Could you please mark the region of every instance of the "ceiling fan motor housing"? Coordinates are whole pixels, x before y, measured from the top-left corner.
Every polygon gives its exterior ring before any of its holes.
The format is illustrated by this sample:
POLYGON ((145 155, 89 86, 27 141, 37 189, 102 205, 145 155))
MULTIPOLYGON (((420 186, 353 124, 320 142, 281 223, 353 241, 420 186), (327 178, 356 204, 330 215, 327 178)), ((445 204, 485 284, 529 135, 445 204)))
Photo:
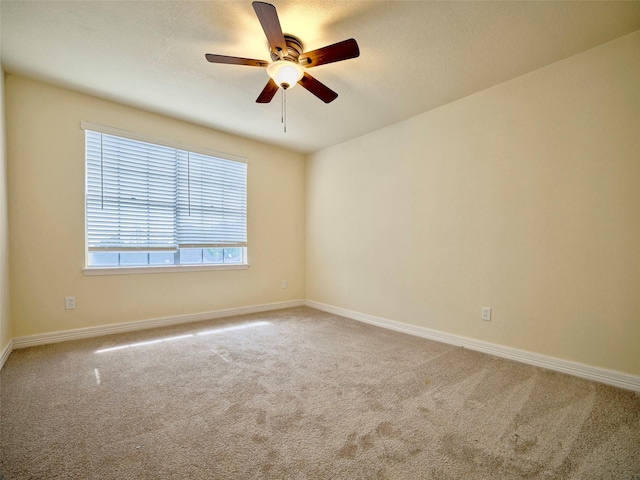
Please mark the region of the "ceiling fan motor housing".
MULTIPOLYGON (((303 50, 303 46, 301 41, 296 37, 292 35, 286 34, 284 36, 287 47, 287 53, 285 51, 282 59, 298 63, 298 57, 302 54, 303 50)), ((275 61, 280 60, 280 57, 278 53, 271 50, 270 53, 272 60, 275 61)))

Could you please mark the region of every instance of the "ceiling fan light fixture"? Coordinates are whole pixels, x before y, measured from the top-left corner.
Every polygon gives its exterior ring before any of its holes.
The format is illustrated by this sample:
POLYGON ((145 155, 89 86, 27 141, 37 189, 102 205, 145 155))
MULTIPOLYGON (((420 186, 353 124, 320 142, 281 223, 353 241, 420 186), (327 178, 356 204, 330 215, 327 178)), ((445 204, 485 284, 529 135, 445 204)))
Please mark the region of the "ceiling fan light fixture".
POLYGON ((255 102, 262 104, 270 103, 278 90, 283 89, 283 106, 286 102, 284 92, 298 83, 305 89, 325 103, 330 103, 338 97, 337 93, 307 73, 308 68, 358 57, 360 53, 357 42, 353 38, 314 50, 305 52, 302 42, 299 38, 289 34, 283 34, 275 6, 266 2, 255 0, 252 4, 259 21, 267 38, 272 63, 262 60, 241 57, 212 54, 205 54, 207 61, 220 64, 243 65, 257 67, 267 67, 267 71, 270 78, 255 102))
POLYGON ((267 73, 274 81, 278 86, 284 89, 292 88, 303 77, 304 73, 303 69, 299 64, 286 60, 279 60, 270 64, 267 68, 267 73))

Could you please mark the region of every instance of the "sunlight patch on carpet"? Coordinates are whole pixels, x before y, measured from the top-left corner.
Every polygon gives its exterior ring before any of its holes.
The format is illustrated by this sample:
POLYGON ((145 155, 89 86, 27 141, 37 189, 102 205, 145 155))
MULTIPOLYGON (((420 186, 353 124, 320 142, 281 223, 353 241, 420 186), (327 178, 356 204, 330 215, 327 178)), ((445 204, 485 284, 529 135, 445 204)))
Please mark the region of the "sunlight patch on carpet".
POLYGON ((263 321, 258 321, 239 325, 216 328, 207 330, 193 334, 189 334, 181 335, 146 341, 127 344, 100 349, 95 351, 96 354, 122 350, 130 348, 159 344, 187 338, 206 336, 216 334, 262 326, 269 325, 269 322, 263 321))

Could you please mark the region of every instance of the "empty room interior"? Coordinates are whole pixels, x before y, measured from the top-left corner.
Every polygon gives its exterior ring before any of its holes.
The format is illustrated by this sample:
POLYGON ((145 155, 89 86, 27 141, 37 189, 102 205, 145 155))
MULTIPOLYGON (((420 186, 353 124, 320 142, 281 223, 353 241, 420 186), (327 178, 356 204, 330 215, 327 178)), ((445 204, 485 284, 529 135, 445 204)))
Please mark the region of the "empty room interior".
POLYGON ((0 1, 0 478, 405 479, 640 479, 640 1, 549 2, 311 1, 0 1))

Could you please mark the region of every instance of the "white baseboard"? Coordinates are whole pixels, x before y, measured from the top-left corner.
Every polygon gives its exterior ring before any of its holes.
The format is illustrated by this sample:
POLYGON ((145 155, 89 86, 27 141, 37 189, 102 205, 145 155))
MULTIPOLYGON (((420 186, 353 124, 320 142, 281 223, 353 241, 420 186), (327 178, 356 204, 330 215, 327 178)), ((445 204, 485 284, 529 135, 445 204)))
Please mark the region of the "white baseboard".
POLYGON ((625 389, 640 392, 640 376, 631 375, 616 371, 590 366, 575 362, 555 358, 518 349, 482 341, 427 328, 378 317, 333 306, 310 300, 304 300, 306 306, 384 328, 474 350, 517 361, 523 363, 556 371, 625 389))
POLYGON ((16 349, 71 340, 81 339, 160 327, 234 316, 302 306, 305 304, 303 300, 288 301, 244 307, 241 307, 191 314, 173 316, 121 323, 117 324, 83 328, 14 338, 11 345, 16 349))
POLYGON ((482 352, 528 364, 634 391, 640 392, 640 377, 624 373, 586 365, 487 342, 379 317, 325 304, 310 300, 296 300, 290 301, 235 308, 122 323, 118 324, 84 328, 13 338, 0 354, 0 371, 13 349, 126 332, 234 316, 302 306, 306 306, 384 328, 482 352))
POLYGON ((0 355, 0 370, 1 370, 12 351, 13 349, 13 340, 10 340, 9 342, 0 355))

